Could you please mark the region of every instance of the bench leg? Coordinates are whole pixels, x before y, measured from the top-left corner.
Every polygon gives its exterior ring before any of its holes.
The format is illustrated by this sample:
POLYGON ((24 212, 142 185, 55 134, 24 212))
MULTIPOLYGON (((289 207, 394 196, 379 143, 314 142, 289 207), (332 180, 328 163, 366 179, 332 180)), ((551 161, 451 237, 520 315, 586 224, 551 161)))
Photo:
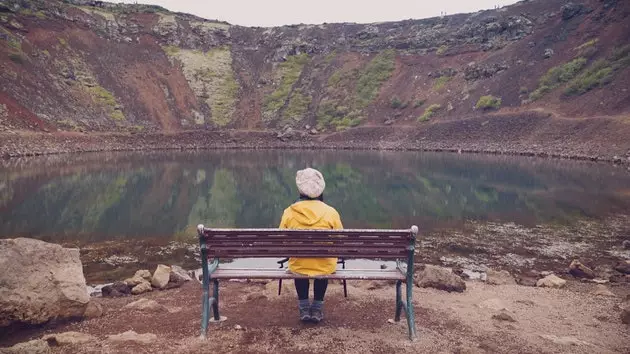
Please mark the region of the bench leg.
POLYGON ((402 281, 398 280, 396 284, 396 305, 395 316, 394 320, 398 322, 400 321, 401 311, 403 307, 402 300, 401 289, 402 281))
POLYGON ((202 312, 201 327, 201 331, 200 335, 204 340, 207 336, 208 325, 210 308, 209 299, 209 292, 206 290, 204 290, 202 296, 202 312))
POLYGON ((219 282, 216 278, 213 281, 213 296, 214 300, 212 304, 213 316, 215 321, 220 321, 219 306, 219 282))
POLYGON ((344 295, 345 299, 346 298, 348 297, 347 290, 347 283, 345 279, 343 281, 344 295))
POLYGON ((416 332, 415 321, 413 301, 413 288, 414 286, 413 281, 406 281, 406 314, 409 330, 409 336, 410 340, 415 341, 416 339, 416 332))

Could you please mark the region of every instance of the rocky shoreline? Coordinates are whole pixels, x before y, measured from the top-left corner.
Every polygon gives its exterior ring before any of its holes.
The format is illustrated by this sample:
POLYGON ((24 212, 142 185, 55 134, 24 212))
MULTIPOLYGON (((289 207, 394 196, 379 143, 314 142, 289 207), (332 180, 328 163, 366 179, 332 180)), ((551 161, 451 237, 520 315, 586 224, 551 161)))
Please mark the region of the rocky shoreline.
POLYGON ((587 144, 541 144, 478 142, 473 143, 450 141, 413 140, 406 138, 396 140, 386 139, 371 139, 371 135, 345 139, 342 135, 315 137, 303 131, 287 137, 281 133, 271 131, 243 132, 245 131, 203 132, 194 131, 171 134, 43 134, 36 133, 23 135, 0 133, 0 157, 6 159, 22 157, 76 153, 111 152, 129 152, 167 150, 178 151, 221 149, 293 149, 316 150, 381 150, 439 152, 520 156, 603 162, 618 165, 630 166, 630 150, 624 154, 622 149, 593 148, 587 144))

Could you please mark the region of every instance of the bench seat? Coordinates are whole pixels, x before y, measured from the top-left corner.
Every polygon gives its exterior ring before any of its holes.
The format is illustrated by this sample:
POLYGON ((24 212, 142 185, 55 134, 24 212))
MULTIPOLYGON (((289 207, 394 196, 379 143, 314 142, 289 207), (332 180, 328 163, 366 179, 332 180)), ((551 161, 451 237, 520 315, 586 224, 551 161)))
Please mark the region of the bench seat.
POLYGON ((286 269, 270 268, 224 268, 218 267, 210 276, 211 279, 332 279, 355 280, 397 280, 404 281, 407 276, 397 269, 352 269, 338 270, 334 273, 329 275, 311 276, 301 275, 288 272, 286 269))

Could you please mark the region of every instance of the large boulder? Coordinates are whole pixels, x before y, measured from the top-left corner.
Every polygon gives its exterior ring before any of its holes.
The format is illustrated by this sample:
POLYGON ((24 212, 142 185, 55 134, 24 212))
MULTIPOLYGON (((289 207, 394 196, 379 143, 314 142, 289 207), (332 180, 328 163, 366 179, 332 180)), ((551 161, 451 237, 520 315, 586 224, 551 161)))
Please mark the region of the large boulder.
POLYGON ((0 308, 0 327, 21 323, 32 324, 40 324, 56 319, 78 318, 83 316, 90 299, 86 291, 86 284, 78 249, 69 249, 62 246, 28 238, 0 240, 0 308))
POLYGON ((167 266, 159 264, 156 269, 151 280, 151 285, 156 288, 161 289, 165 288, 168 283, 170 278, 171 268, 167 266))
POLYGON ((417 286, 425 288, 429 287, 450 292, 454 291, 458 292, 462 292, 466 289, 466 285, 462 278, 454 274, 450 269, 430 265, 426 265, 419 268, 415 273, 414 281, 417 286))

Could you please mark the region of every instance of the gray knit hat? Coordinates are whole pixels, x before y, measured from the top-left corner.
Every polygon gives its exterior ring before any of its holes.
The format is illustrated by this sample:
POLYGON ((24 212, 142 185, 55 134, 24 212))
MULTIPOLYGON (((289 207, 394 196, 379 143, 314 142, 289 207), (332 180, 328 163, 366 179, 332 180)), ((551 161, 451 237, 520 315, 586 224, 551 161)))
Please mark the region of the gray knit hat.
POLYGON ((296 183, 299 193, 303 195, 307 196, 311 198, 316 198, 320 196, 323 192, 325 188, 325 182, 322 174, 318 171, 312 168, 308 168, 301 170, 297 171, 296 178, 296 183))

